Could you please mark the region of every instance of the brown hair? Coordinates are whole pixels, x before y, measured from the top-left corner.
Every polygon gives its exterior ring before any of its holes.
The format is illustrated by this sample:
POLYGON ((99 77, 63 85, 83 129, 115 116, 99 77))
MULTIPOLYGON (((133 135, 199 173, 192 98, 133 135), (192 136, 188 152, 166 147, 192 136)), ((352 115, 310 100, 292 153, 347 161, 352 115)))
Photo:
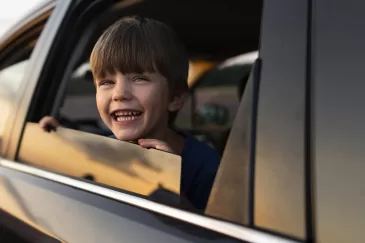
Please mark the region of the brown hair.
POLYGON ((100 37, 94 47, 90 57, 90 65, 94 77, 100 78, 104 77, 106 73, 115 74, 116 71, 126 74, 132 72, 140 73, 145 71, 152 72, 158 72, 166 78, 169 86, 170 96, 186 91, 188 89, 187 82, 189 63, 185 48, 173 30, 163 23, 152 19, 134 16, 123 18, 111 25, 100 37))

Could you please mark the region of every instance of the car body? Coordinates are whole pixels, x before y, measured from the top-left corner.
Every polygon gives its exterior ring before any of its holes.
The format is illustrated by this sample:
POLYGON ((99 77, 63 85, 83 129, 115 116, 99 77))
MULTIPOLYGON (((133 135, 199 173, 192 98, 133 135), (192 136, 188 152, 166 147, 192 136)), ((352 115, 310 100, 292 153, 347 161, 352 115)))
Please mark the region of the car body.
MULTIPOLYGON (((330 0, 304 1, 281 0, 273 1, 174 1, 110 0, 88 1, 43 1, 0 39, 0 214, 1 238, 8 242, 269 242, 362 242, 364 237, 365 213, 365 176, 365 157, 363 124, 365 124, 363 68, 365 35, 362 30, 364 2, 358 1, 330 0), (36 123, 46 114, 66 116, 74 113, 62 110, 72 95, 66 96, 67 92, 84 92, 91 95, 92 88, 71 91, 68 85, 78 67, 84 64, 95 39, 112 20, 135 13, 170 20, 185 41, 193 60, 203 60, 211 64, 198 66, 204 69, 191 83, 189 109, 180 113, 189 125, 181 128, 198 136, 206 136, 222 149, 222 158, 205 213, 192 212, 167 203, 175 194, 159 188, 145 196, 127 189, 124 181, 147 168, 133 163, 116 164, 114 145, 120 141, 109 141, 99 125, 95 125, 97 114, 77 118, 82 129, 70 129, 49 133, 42 132, 36 123), (239 76, 245 80, 243 94, 237 96, 236 87, 230 87, 223 93, 224 82, 212 87, 213 81, 207 82, 207 87, 200 86, 209 73, 236 65, 237 59, 248 70, 239 68, 239 76), (218 112, 224 105, 230 111, 227 123, 207 124, 202 110, 196 106, 216 104, 209 107, 218 112), (250 53, 248 61, 239 57, 243 53, 250 53)), ((161 163, 166 161, 161 153, 161 163)))

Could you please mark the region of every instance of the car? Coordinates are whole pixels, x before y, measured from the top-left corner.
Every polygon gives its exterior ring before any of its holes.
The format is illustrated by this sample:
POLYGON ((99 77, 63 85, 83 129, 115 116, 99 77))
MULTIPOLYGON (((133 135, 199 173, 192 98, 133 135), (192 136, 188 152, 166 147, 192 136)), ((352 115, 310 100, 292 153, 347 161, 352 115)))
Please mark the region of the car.
POLYGON ((365 124, 363 66, 365 55, 363 27, 365 2, 357 1, 232 0, 220 1, 196 0, 175 1, 165 0, 49 0, 41 2, 0 38, 0 213, 1 241, 8 242, 293 242, 363 242, 365 220, 365 177, 365 156, 363 124, 365 124), (202 212, 180 207, 179 187, 181 161, 179 156, 155 150, 142 149, 135 145, 109 138, 110 132, 100 120, 96 109, 93 81, 88 65, 88 58, 95 41, 108 26, 121 17, 136 14, 154 18, 171 25, 186 44, 190 59, 189 80, 189 99, 177 117, 175 127, 207 142, 221 153, 222 157, 206 209, 202 212), (39 128, 38 122, 44 115, 54 115, 64 127, 48 133, 39 128))

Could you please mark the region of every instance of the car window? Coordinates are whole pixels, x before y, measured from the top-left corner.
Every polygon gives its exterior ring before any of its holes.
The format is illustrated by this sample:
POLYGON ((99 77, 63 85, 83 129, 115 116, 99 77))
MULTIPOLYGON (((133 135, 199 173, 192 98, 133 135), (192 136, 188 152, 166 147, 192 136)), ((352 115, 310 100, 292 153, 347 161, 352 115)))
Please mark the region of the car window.
POLYGON ((0 138, 5 131, 5 126, 7 119, 10 115, 11 110, 14 109, 13 104, 13 100, 17 93, 24 77, 25 73, 27 67, 29 62, 27 59, 18 63, 16 63, 0 71, 0 108, 1 112, 0 125, 0 138))
POLYGON ((28 23, 24 23, 24 26, 28 26, 21 34, 12 36, 0 43, 1 50, 0 51, 0 109, 1 113, 0 118, 0 156, 4 151, 4 135, 7 130, 7 126, 10 116, 14 114, 17 109, 18 102, 21 96, 26 78, 25 78, 29 68, 30 57, 47 20, 49 15, 52 13, 50 9, 42 18, 36 17, 29 22, 33 23, 29 27, 28 23))
MULTIPOLYGON (((108 138, 112 134, 99 117, 95 101, 95 90, 93 78, 87 63, 94 43, 105 28, 124 15, 123 11, 113 8, 113 14, 104 13, 94 18, 94 22, 83 27, 83 31, 76 33, 69 33, 69 38, 76 38, 81 41, 70 47, 70 57, 65 65, 59 68, 65 70, 58 89, 51 95, 54 106, 52 110, 44 111, 43 115, 55 115, 64 127, 48 133, 43 131, 37 123, 42 117, 38 107, 33 107, 35 115, 30 114, 26 123, 18 155, 18 160, 37 167, 90 181, 121 191, 130 193, 166 204, 194 211, 188 204, 184 205, 184 199, 181 193, 181 183, 183 162, 180 156, 156 150, 142 149, 137 145, 108 138)), ((251 7, 256 13, 254 31, 249 44, 243 46, 241 41, 232 40, 238 36, 234 32, 221 33, 221 37, 232 37, 231 45, 215 46, 207 42, 208 35, 219 35, 210 21, 200 23, 191 29, 196 20, 186 15, 181 23, 167 13, 155 13, 150 9, 152 17, 172 23, 187 45, 191 61, 199 59, 208 63, 199 75, 190 75, 196 78, 189 81, 190 97, 180 112, 175 124, 179 132, 190 134, 212 146, 222 154, 240 103, 241 97, 253 63, 237 63, 221 66, 225 61, 257 49, 258 45, 259 25, 262 5, 253 2, 251 7), (202 31, 207 33, 196 36, 197 30, 202 31), (180 123, 189 123, 187 127, 176 125, 180 123), (184 111, 185 107, 193 107, 189 112, 184 111), (213 55, 216 59, 208 58, 213 55), (222 52, 227 49, 222 57, 222 52), (212 45, 209 49, 206 45, 212 45)), ((175 10, 194 8, 194 14, 200 17, 204 3, 181 2, 179 7, 174 6, 175 10)), ((244 26, 248 24, 241 12, 229 15, 234 5, 227 5, 229 9, 225 11, 227 16, 243 18, 240 23, 244 26)), ((212 13, 206 13, 213 22, 215 18, 214 10, 217 14, 222 9, 217 5, 212 13)), ((143 9, 143 3, 139 3, 138 8, 129 10, 134 14, 139 14, 138 9, 143 9)), ((250 38, 243 33, 240 40, 250 38)), ((65 36, 64 43, 69 39, 65 36)))
POLYGON ((95 93, 96 91, 94 81, 89 67, 89 63, 84 63, 77 68, 76 68, 68 82, 58 113, 58 117, 60 117, 65 126, 71 128, 87 132, 104 136, 108 136, 112 135, 111 131, 104 124, 99 115, 96 105, 95 93))
MULTIPOLYGON (((176 118, 175 126, 182 130, 192 133, 200 140, 207 142, 222 154, 231 128, 238 109, 241 98, 241 94, 245 88, 252 65, 252 60, 247 63, 240 63, 238 59, 238 62, 234 62, 228 65, 223 65, 225 61, 211 69, 207 71, 198 78, 191 87, 187 101, 176 118)), ((237 59, 243 55, 232 58, 237 59)))
POLYGON ((249 163, 251 155, 250 152, 252 148, 251 135, 254 128, 252 124, 255 114, 253 104, 258 101, 254 92, 257 92, 257 87, 254 86, 257 81, 257 76, 260 71, 259 63, 257 63, 254 69, 249 78, 233 125, 232 130, 227 142, 227 147, 224 152, 221 163, 209 200, 208 206, 206 212, 208 215, 236 222, 242 224, 249 224, 249 196, 246 194, 250 185, 249 181, 250 177, 249 169, 250 167, 249 163), (230 207, 225 207, 222 205, 230 205, 230 207), (236 193, 239 187, 240 192, 236 193))
POLYGON ((197 85, 192 91, 195 101, 195 106, 194 108, 196 117, 192 126, 195 127, 213 125, 224 127, 231 127, 239 105, 240 100, 239 93, 240 86, 244 87, 247 81, 250 70, 252 64, 243 65, 237 64, 232 66, 221 68, 219 67, 211 71, 207 72, 197 85), (208 108, 216 109, 217 115, 214 119, 207 117, 208 108))

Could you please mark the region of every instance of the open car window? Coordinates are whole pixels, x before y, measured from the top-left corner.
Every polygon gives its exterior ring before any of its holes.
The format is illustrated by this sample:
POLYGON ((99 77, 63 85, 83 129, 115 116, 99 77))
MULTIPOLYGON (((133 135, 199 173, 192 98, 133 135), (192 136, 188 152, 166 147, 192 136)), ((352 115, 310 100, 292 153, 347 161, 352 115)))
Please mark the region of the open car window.
MULTIPOLYGON (((253 29, 253 35, 248 35, 243 31, 239 37, 236 32, 225 30, 221 33, 216 31, 215 23, 221 23, 216 18, 216 13, 222 13, 221 5, 212 5, 212 12, 203 12, 208 15, 201 22, 189 16, 183 21, 173 18, 173 13, 144 7, 152 3, 147 1, 132 3, 126 7, 117 4, 95 12, 90 11, 89 15, 85 14, 91 21, 75 23, 75 28, 71 25, 62 42, 62 55, 49 61, 47 65, 54 65, 57 75, 52 72, 41 77, 36 91, 38 96, 34 97, 24 129, 17 159, 22 162, 33 166, 95 183, 121 191, 167 204, 180 207, 180 196, 183 161, 180 156, 154 150, 143 149, 136 145, 110 138, 112 134, 100 118, 95 102, 95 90, 93 78, 87 63, 93 46, 101 33, 114 21, 126 15, 143 13, 149 17, 154 17, 172 25, 186 43, 191 63, 188 84, 190 88, 190 99, 180 112, 175 125, 180 132, 190 134, 217 150, 219 154, 223 154, 228 136, 231 131, 241 99, 254 59, 242 63, 241 56, 257 49, 260 17, 262 6, 254 0, 247 5, 256 13, 254 26, 248 23, 246 15, 241 12, 230 12, 239 5, 239 1, 232 0, 224 11, 227 15, 227 23, 236 18, 240 18, 239 26, 253 29), (45 115, 57 116, 63 127, 49 133, 42 130, 37 122, 45 115), (231 39, 223 43, 217 41, 216 45, 208 40, 215 36, 222 40, 231 39), (247 41, 245 46, 237 38, 247 41), (180 118, 188 124, 180 126, 181 122, 180 118), (151 11, 149 15, 140 10, 151 11), (205 35, 199 32, 206 31, 205 35)), ((206 7, 205 3, 191 1, 179 2, 179 6, 172 6, 170 1, 165 1, 166 5, 172 7, 175 11, 183 9, 194 9, 194 16, 201 17, 202 11, 206 7)))
POLYGON ((252 139, 253 123, 256 113, 254 104, 257 103, 257 85, 261 62, 258 60, 254 65, 253 69, 247 81, 245 89, 241 99, 239 108, 231 130, 218 172, 215 180, 206 211, 206 214, 215 217, 221 218, 241 224, 248 224, 250 215, 250 199, 249 195, 250 181, 250 163, 252 144, 252 139), (223 205, 231 205, 228 207, 223 205))
POLYGON ((186 103, 179 113, 175 122, 175 126, 188 132, 193 134, 200 140, 208 143, 222 154, 234 120, 236 116, 243 92, 245 88, 254 61, 258 55, 257 51, 252 53, 242 54, 228 59, 204 71, 195 81, 190 87, 189 95, 186 103))

